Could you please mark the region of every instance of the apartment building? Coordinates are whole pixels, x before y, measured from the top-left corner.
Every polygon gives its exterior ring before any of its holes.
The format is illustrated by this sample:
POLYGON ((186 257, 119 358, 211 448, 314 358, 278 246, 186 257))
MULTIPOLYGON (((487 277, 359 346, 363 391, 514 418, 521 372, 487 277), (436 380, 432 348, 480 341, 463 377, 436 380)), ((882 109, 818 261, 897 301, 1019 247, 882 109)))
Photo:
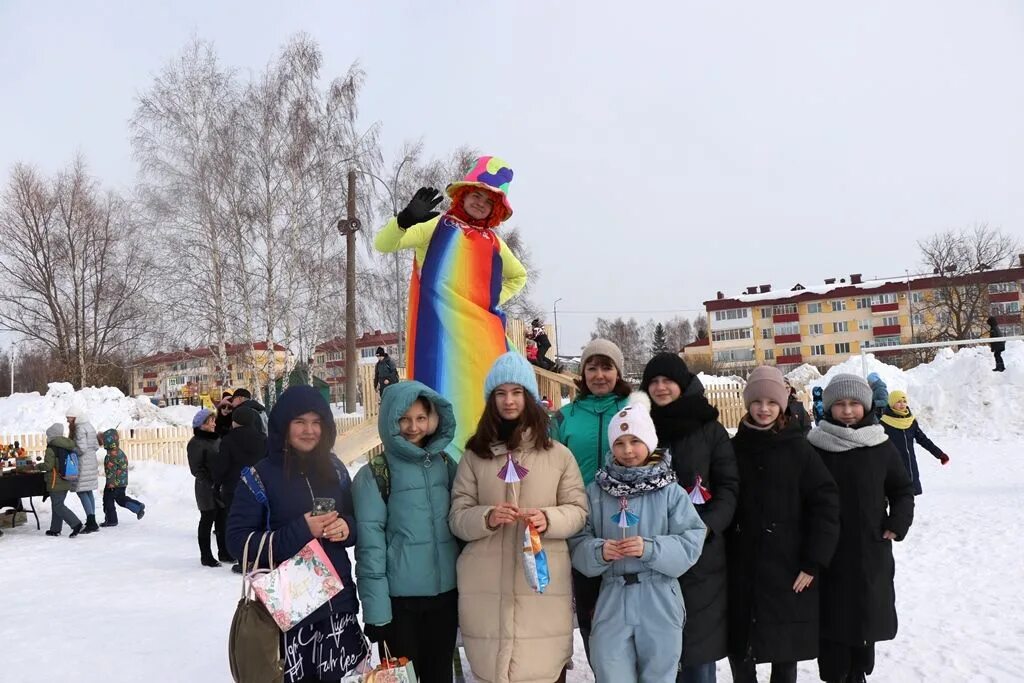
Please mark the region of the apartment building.
POLYGON ((711 357, 716 366, 726 371, 742 371, 764 363, 775 364, 785 371, 806 363, 826 369, 866 350, 882 357, 900 352, 886 352, 886 346, 913 343, 939 327, 949 313, 940 302, 953 291, 981 292, 979 319, 995 315, 1005 335, 1022 334, 1022 291, 1024 287, 1024 255, 1020 255, 1020 267, 979 271, 955 277, 935 273, 865 281, 860 274, 826 279, 822 285, 805 286, 798 283, 786 291, 774 291, 771 285, 750 286, 740 295, 730 297, 719 292, 714 300, 704 302, 708 320, 711 357))
MULTIPOLYGON (((339 336, 320 344, 315 348, 312 363, 313 374, 327 382, 330 387, 331 399, 337 401, 342 400, 345 381, 345 350, 346 342, 344 337, 339 336)), ((377 347, 382 347, 396 360, 399 341, 399 334, 394 332, 384 333, 378 330, 366 332, 356 340, 359 365, 375 364, 377 360, 375 355, 377 347)))
POLYGON ((221 371, 215 347, 202 347, 158 353, 133 361, 131 393, 164 400, 168 403, 187 402, 199 397, 219 398, 220 392, 242 387, 251 389, 267 385, 270 373, 275 379, 283 375, 289 355, 285 347, 279 344, 269 345, 266 341, 250 344, 227 344, 226 351, 230 379, 228 386, 221 386, 221 371))

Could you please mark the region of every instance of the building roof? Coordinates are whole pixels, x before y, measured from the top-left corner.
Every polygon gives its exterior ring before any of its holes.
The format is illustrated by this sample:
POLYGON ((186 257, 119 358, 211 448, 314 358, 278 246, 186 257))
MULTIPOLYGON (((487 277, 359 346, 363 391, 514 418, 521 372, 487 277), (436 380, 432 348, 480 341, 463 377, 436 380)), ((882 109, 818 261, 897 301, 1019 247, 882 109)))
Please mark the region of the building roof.
POLYGON ((710 337, 703 337, 696 340, 688 344, 683 347, 685 349, 689 348, 693 348, 705 346, 710 346, 710 337))
MULTIPOLYGON (((356 349, 372 347, 394 345, 398 344, 399 336, 397 332, 391 332, 385 333, 375 329, 373 332, 364 332, 360 337, 356 339, 356 349)), ((333 351, 345 351, 346 341, 343 336, 337 336, 318 345, 315 349, 314 353, 328 352, 333 351)))
MULTIPOLYGON (((160 352, 134 360, 133 365, 150 365, 170 363, 174 363, 185 360, 192 360, 200 358, 211 358, 216 356, 216 346, 204 346, 192 349, 188 349, 160 352)), ((268 342, 257 342, 250 344, 246 343, 226 344, 226 354, 230 357, 248 352, 251 348, 256 351, 268 351, 268 342)), ((273 348, 275 352, 283 352, 287 349, 282 345, 274 343, 273 348)))

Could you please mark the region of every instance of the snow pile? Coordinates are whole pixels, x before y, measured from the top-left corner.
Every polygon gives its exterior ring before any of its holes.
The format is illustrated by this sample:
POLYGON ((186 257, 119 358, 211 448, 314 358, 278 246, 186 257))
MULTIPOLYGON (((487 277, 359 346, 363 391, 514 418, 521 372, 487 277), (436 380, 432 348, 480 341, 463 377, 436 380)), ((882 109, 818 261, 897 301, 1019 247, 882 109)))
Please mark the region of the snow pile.
POLYGON ((704 387, 719 385, 732 385, 736 384, 745 385, 746 381, 742 377, 734 375, 709 375, 702 372, 696 375, 704 387))
POLYGON ((111 387, 89 387, 76 391, 69 383, 53 382, 44 396, 37 392, 16 394, 0 399, 0 433, 42 433, 53 423, 65 423, 68 410, 75 408, 81 411, 87 420, 99 431, 111 428, 162 427, 180 425, 191 425, 191 418, 199 408, 192 406, 176 406, 169 408, 157 408, 145 397, 126 397, 119 389, 111 387))
POLYGON ((805 389, 811 384, 823 377, 815 366, 808 364, 804 364, 784 375, 790 384, 795 390, 800 391, 805 389))
MULTIPOLYGON (((950 348, 941 348, 932 362, 905 371, 880 361, 872 355, 867 355, 867 373, 875 372, 885 381, 890 391, 897 389, 907 391, 912 412, 918 416, 924 429, 929 432, 953 433, 990 440, 1017 439, 1024 435, 1024 421, 1020 418, 1024 405, 1024 341, 1010 341, 1003 356, 1007 369, 1004 373, 993 372, 994 362, 991 352, 986 346, 970 347, 955 351, 950 348)), ((864 376, 862 356, 855 356, 829 370, 821 380, 812 382, 811 386, 826 386, 835 374, 848 373, 864 376)))

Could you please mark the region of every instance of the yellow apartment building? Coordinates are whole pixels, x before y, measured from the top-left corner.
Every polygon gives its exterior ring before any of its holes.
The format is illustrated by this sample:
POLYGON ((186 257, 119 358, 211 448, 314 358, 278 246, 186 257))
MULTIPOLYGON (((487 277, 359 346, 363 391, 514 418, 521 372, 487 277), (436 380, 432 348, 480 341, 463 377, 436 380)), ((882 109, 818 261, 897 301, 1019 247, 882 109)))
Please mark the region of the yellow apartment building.
POLYGON ((1024 255, 1020 255, 1021 267, 981 271, 959 276, 931 274, 865 281, 859 274, 827 279, 821 285, 807 286, 797 284, 787 291, 774 291, 771 285, 749 286, 743 294, 729 297, 719 291, 715 299, 704 302, 709 326, 710 352, 716 367, 724 371, 741 372, 761 364, 776 364, 785 372, 806 362, 823 369, 840 363, 865 350, 885 357, 899 352, 886 352, 885 347, 909 343, 924 336, 945 313, 934 304, 951 288, 978 287, 984 295, 982 320, 990 315, 997 318, 1004 335, 1020 335, 1022 331, 1022 291, 1024 287, 1024 255))

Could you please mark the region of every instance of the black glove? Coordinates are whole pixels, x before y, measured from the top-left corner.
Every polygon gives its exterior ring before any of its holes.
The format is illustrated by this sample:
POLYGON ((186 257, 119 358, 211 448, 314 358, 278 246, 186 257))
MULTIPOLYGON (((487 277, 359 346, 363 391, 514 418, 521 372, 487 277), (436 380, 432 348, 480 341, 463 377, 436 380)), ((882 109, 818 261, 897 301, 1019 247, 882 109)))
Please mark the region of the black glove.
POLYGON ((366 637, 372 642, 376 643, 386 641, 391 641, 392 633, 392 623, 384 625, 379 625, 365 624, 363 630, 366 637))
POLYGON ((438 216, 441 212, 433 210, 441 203, 443 198, 438 190, 434 188, 422 187, 415 193, 412 199, 404 209, 397 214, 397 223, 402 229, 406 229, 416 224, 427 221, 438 216))

